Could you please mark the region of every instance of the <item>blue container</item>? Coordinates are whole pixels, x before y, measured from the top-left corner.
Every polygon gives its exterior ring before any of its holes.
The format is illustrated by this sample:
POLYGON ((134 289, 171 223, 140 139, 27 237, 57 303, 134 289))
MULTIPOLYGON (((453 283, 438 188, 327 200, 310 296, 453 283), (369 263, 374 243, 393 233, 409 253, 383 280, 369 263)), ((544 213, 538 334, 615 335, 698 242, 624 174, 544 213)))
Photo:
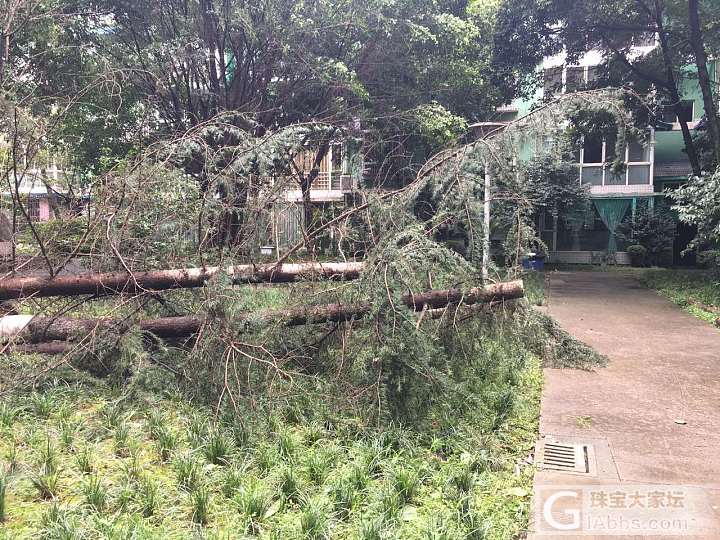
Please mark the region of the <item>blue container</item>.
POLYGON ((522 267, 525 269, 535 271, 544 271, 544 265, 545 257, 526 257, 522 259, 522 267))

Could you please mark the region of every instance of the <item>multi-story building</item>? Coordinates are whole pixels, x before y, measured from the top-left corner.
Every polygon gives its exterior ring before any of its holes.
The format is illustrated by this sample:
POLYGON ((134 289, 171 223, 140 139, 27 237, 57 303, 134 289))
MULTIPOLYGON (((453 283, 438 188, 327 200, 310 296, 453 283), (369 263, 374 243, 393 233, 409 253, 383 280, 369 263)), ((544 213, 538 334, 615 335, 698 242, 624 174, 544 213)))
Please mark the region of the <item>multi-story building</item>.
MULTIPOLYGON (((364 172, 364 162, 359 145, 354 139, 333 142, 319 165, 319 173, 312 183, 309 194, 310 202, 315 212, 332 212, 344 207, 351 202, 357 190, 364 172)), ((281 180, 286 188, 282 202, 274 209, 272 222, 263 236, 266 250, 289 244, 294 244, 302 239, 302 230, 305 211, 302 191, 298 182, 291 178, 286 178, 281 180)), ((316 158, 316 151, 308 150, 295 157, 295 166, 301 173, 306 174, 311 170, 316 158)), ((332 229, 329 234, 333 234, 332 229)))
MULTIPOLYGON (((550 261, 568 263, 588 263, 600 261, 617 246, 614 258, 618 263, 629 263, 622 241, 616 244, 610 229, 621 219, 634 213, 640 205, 653 206, 665 200, 665 190, 683 183, 691 173, 691 168, 684 150, 685 146, 680 128, 679 120, 685 120, 692 131, 696 130, 705 113, 700 88, 692 76, 685 76, 680 83, 682 118, 677 118, 674 108, 663 108, 663 121, 647 127, 649 135, 645 141, 628 141, 624 155, 624 172, 615 174, 610 166, 615 157, 615 140, 598 138, 585 140, 576 157, 579 168, 579 182, 588 185, 593 205, 583 223, 541 214, 537 220, 538 232, 550 251, 550 261), (613 223, 608 223, 608 214, 613 216, 613 223)), ((572 92, 593 86, 603 59, 599 52, 592 51, 584 56, 576 65, 567 65, 563 54, 545 60, 541 66, 544 83, 531 99, 521 99, 498 109, 493 122, 500 125, 527 115, 535 105, 549 96, 572 92)), ((689 260, 682 252, 694 235, 694 230, 678 222, 673 251, 673 263, 680 264, 689 260)), ((653 39, 637 43, 633 50, 636 55, 645 54, 655 46, 653 39)), ((715 81, 716 62, 710 62, 711 76, 715 81)))

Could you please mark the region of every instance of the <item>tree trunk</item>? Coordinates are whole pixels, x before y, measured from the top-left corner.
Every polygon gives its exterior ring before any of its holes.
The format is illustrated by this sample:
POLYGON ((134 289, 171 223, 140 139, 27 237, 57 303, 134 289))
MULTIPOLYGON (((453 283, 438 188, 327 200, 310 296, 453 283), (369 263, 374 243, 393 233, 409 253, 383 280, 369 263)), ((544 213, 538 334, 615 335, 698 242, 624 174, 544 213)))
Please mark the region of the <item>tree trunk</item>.
MULTIPOLYGON (((131 321, 107 319, 85 319, 15 315, 0 318, 0 338, 20 338, 26 343, 34 344, 63 341, 71 342, 88 335, 96 330, 112 328, 113 332, 120 334, 128 331, 133 325, 160 338, 173 338, 190 336, 196 333, 204 322, 204 317, 197 315, 140 320, 136 324, 131 321)), ((402 297, 402 304, 416 311, 421 311, 426 308, 435 309, 455 304, 470 305, 517 299, 524 296, 524 286, 521 280, 474 288, 464 291, 458 289, 434 290, 414 295, 408 294, 402 297)), ((366 316, 373 308, 368 302, 354 304, 328 304, 278 310, 268 310, 257 313, 248 312, 234 315, 234 321, 239 322, 251 319, 267 322, 276 322, 285 326, 292 326, 345 321, 366 316)))
POLYGON ((312 167, 310 171, 302 171, 300 180, 303 208, 303 236, 305 240, 307 250, 312 252, 313 248, 312 234, 313 220, 313 210, 311 198, 311 190, 314 183, 321 171, 321 165, 328 153, 330 146, 330 141, 334 131, 333 131, 322 140, 314 159, 312 167))
POLYGON ((239 265, 226 268, 214 267, 162 270, 131 273, 121 272, 71 275, 48 277, 19 277, 0 280, 0 301, 28 297, 71 296, 87 294, 100 295, 119 293, 135 293, 151 290, 160 290, 201 287, 218 274, 224 272, 236 283, 282 283, 320 278, 327 279, 356 279, 365 266, 361 261, 348 263, 312 263, 248 265, 239 265))
POLYGON ((678 89, 677 82, 673 70, 673 66, 671 54, 664 27, 663 14, 664 16, 663 8, 659 0, 655 0, 655 22, 657 26, 662 55, 666 73, 667 87, 671 99, 673 103, 673 107, 679 121, 689 161, 694 175, 698 176, 702 173, 695 145, 690 132, 686 121, 681 118, 682 111, 681 100, 678 89))
POLYGON ((701 31, 699 15, 698 0, 688 0, 689 26, 689 40, 695 56, 698 73, 698 80, 702 93, 708 128, 713 150, 715 163, 720 165, 720 122, 714 100, 712 89, 712 85, 707 66, 707 56, 701 31))

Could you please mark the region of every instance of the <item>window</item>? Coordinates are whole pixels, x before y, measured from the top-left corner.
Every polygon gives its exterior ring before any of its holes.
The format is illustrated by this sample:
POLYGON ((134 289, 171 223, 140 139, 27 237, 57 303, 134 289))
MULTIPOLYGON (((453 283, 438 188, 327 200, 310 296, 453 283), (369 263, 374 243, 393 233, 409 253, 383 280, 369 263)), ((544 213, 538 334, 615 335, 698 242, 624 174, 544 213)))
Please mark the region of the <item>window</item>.
POLYGON ((647 162, 649 159, 649 155, 648 147, 643 145, 637 141, 630 141, 628 145, 628 162, 632 163, 635 162, 647 162))
POLYGON ((333 144, 331 149, 332 153, 332 169, 331 169, 333 173, 342 171, 343 151, 342 144, 333 144))
POLYGON ((597 82, 601 77, 602 74, 600 66, 589 66, 587 73, 587 85, 590 86, 597 83, 597 82))
POLYGON ((546 97, 558 93, 562 93, 562 83, 563 67, 548 68, 544 72, 544 92, 546 97))
POLYGON ((554 224, 554 219, 552 215, 547 213, 543 211, 538 216, 538 231, 544 232, 547 231, 555 231, 554 224))
POLYGON ((604 162, 607 163, 615 160, 616 156, 616 149, 617 137, 615 133, 611 134, 608 134, 605 139, 605 151, 604 162))
POLYGON ((627 165, 624 171, 616 172, 608 165, 615 159, 616 153, 615 147, 617 139, 616 135, 609 134, 604 138, 599 135, 589 136, 584 139, 582 156, 580 160, 580 171, 581 183, 596 186, 646 185, 651 182, 650 171, 650 147, 638 141, 629 141, 623 150, 622 157, 627 165))
POLYGON ((598 136, 590 136, 585 139, 583 147, 583 163, 589 163, 596 164, 603 163, 603 140, 598 136))
POLYGON ((694 121, 694 100, 682 100, 680 103, 680 112, 679 117, 676 112, 675 107, 671 105, 664 105, 662 111, 662 120, 669 123, 676 123, 681 121, 690 122, 694 121))
POLYGON ((575 92, 583 88, 585 83, 585 67, 568 67, 566 73, 566 92, 568 93, 575 92))
POLYGON ((28 214, 31 220, 35 222, 40 221, 40 200, 37 198, 29 198, 27 204, 27 208, 28 214))
POLYGON ((637 47, 652 47, 656 45, 656 34, 653 32, 644 32, 633 36, 633 45, 637 47))

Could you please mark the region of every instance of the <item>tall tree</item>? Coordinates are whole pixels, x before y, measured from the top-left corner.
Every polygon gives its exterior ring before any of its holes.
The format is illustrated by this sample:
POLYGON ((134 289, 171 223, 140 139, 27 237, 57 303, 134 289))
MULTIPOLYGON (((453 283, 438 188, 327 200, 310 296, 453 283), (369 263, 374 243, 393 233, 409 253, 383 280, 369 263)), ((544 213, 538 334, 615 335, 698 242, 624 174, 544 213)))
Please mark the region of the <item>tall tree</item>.
MULTIPOLYGON (((374 159, 381 170, 375 171, 378 178, 399 178, 443 142, 429 126, 478 118, 502 100, 503 91, 495 85, 488 64, 496 2, 475 2, 470 10, 467 2, 452 0, 319 0, 315 1, 273 0, 254 1, 240 0, 160 0, 150 3, 143 0, 91 0, 98 11, 111 13, 93 18, 86 38, 122 72, 136 91, 143 106, 157 113, 160 120, 155 136, 159 138, 179 136, 222 115, 222 130, 189 149, 183 162, 185 169, 208 188, 208 147, 215 154, 238 143, 238 132, 259 136, 299 123, 318 122, 334 127, 304 141, 316 157, 310 171, 294 171, 306 200, 332 137, 348 126, 362 129, 368 148, 379 148, 384 159, 374 159)), ((236 190, 236 204, 242 204, 244 189, 236 190)))
MULTIPOLYGON (((517 73, 518 67, 510 67, 513 57, 521 58, 520 69, 529 70, 546 56, 564 52, 567 64, 573 64, 584 54, 592 50, 600 50, 607 70, 605 84, 631 86, 642 92, 656 90, 666 103, 673 108, 679 121, 688 157, 694 172, 699 175, 701 166, 693 136, 683 114, 680 84, 685 74, 683 68, 694 60, 688 42, 687 14, 678 14, 680 2, 660 0, 552 0, 548 2, 523 0, 519 4, 508 2, 501 8, 495 41, 496 62, 500 72, 517 73), (634 46, 657 35, 657 46, 638 56, 634 46), (526 22, 518 29, 519 12, 526 22)), ((526 88, 537 81, 529 77, 518 76, 518 86, 526 88)))
POLYGON ((689 41, 694 53, 698 74, 698 81, 702 92, 709 135, 714 154, 714 162, 720 165, 720 118, 718 114, 707 64, 707 57, 700 18, 699 0, 688 0, 689 41))

